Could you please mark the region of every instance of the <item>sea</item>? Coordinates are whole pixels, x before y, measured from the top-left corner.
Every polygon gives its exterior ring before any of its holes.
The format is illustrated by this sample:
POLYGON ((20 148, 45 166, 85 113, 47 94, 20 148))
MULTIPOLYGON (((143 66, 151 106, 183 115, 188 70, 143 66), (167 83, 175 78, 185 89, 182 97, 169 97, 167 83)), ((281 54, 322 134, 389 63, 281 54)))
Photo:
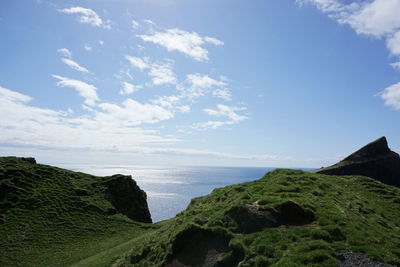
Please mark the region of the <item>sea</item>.
POLYGON ((57 165, 57 166, 72 170, 99 176, 106 176, 116 174, 120 174, 131 175, 141 189, 147 193, 148 204, 153 221, 156 222, 171 218, 186 208, 192 198, 206 195, 212 192, 213 189, 223 187, 229 185, 257 180, 266 173, 276 168, 248 167, 177 167, 144 166, 128 165, 130 166, 102 165, 57 165))

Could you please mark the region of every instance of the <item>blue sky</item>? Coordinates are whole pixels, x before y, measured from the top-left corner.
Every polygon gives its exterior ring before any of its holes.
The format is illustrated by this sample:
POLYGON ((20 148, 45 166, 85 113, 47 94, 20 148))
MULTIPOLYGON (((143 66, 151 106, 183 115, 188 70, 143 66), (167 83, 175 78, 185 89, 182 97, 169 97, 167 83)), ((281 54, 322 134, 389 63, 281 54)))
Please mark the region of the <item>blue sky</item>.
POLYGON ((386 136, 392 149, 400 151, 400 15, 400 0, 343 1, 335 0, 252 0, 193 1, 189 0, 145 0, 87 1, 26 0, 22 1, 1 1, 0 6, 0 103, 0 150, 2 155, 33 156, 44 163, 82 163, 105 164, 263 166, 294 167, 320 167, 333 163, 365 144, 381 136, 386 136))

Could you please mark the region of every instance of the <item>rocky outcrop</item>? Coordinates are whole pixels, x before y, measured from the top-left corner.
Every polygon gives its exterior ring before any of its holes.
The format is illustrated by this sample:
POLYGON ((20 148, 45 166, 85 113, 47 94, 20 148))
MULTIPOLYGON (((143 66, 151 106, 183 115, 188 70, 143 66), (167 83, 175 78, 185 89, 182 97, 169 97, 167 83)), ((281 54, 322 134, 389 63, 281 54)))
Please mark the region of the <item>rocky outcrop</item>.
POLYGON ((108 198, 111 203, 115 208, 117 212, 125 215, 130 219, 142 222, 148 223, 152 222, 151 216, 148 207, 147 202, 147 198, 146 193, 142 190, 138 186, 131 176, 119 175, 113 175, 110 180, 109 180, 104 183, 106 186, 106 194, 108 198))
POLYGON ((261 231, 265 228, 278 227, 282 225, 291 226, 300 226, 312 223, 314 221, 315 217, 313 212, 304 208, 292 201, 287 201, 282 203, 273 209, 264 210, 260 208, 257 202, 240 207, 234 207, 228 211, 228 215, 238 224, 238 233, 251 233, 261 231))
POLYGON ((389 149, 387 141, 385 137, 382 137, 368 144, 350 155, 338 163, 329 167, 316 170, 315 172, 324 174, 335 175, 361 175, 370 177, 380 181, 383 183, 400 187, 400 156, 389 149))
POLYGON ((243 257, 243 252, 240 248, 230 247, 229 242, 231 238, 227 233, 221 232, 215 232, 201 228, 192 224, 190 227, 179 233, 178 233, 173 242, 173 252, 165 267, 171 267, 200 266, 204 267, 225 266, 237 266, 239 262, 243 257))

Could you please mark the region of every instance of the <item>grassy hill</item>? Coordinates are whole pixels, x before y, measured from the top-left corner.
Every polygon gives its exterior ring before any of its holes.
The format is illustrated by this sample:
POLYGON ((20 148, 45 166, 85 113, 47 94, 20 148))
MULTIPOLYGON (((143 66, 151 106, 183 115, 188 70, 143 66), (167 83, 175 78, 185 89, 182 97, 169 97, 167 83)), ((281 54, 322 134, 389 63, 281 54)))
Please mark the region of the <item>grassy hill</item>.
POLYGON ((210 195, 194 199, 186 210, 167 222, 153 236, 145 236, 142 241, 134 246, 132 252, 117 262, 117 266, 203 266, 237 266, 313 266, 337 266, 342 252, 357 251, 375 260, 400 265, 400 190, 392 186, 388 186, 369 178, 360 176, 331 176, 293 170, 277 170, 267 174, 260 180, 226 187, 214 190, 210 195))
POLYGON ((105 177, 97 177, 87 174, 74 172, 46 165, 37 164, 30 158, 5 157, 0 159, 0 266, 53 266, 68 265, 139 236, 147 230, 154 227, 150 224, 146 224, 138 221, 151 221, 150 215, 146 216, 147 205, 144 192, 138 189, 131 178, 120 175, 105 177), (115 190, 119 190, 118 194, 122 196, 130 192, 139 203, 129 202, 134 211, 126 211, 122 209, 126 203, 120 202, 115 197, 115 190), (114 183, 125 185, 125 189, 116 187, 114 183), (135 218, 132 212, 141 216, 135 218))
POLYGON ((283 169, 273 171, 256 181, 215 189, 210 195, 193 199, 188 208, 174 218, 155 224, 150 224, 132 220, 137 213, 141 219, 146 219, 142 209, 128 211, 114 196, 128 193, 115 186, 126 180, 122 176, 98 177, 33 163, 28 159, 0 158, 0 266, 186 266, 336 266, 347 259, 354 252, 361 252, 360 257, 400 266, 400 189, 363 176, 337 176, 283 169))

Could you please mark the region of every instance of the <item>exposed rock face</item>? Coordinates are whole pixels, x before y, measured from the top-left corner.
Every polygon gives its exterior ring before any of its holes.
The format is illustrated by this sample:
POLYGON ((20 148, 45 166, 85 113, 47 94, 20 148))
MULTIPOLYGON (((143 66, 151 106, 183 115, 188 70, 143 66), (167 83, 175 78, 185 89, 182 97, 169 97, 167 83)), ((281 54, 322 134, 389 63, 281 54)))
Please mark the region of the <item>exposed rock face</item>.
POLYGON ((264 210, 260 209, 257 203, 248 204, 244 207, 235 207, 228 212, 228 215, 233 218, 238 225, 238 231, 241 233, 250 233, 257 232, 269 227, 278 227, 282 225, 295 226, 299 226, 308 224, 314 221, 315 217, 313 212, 305 209, 296 203, 291 201, 286 201, 278 206, 274 209, 264 210))
POLYGON ((243 256, 243 252, 229 246, 230 237, 222 233, 216 233, 209 230, 203 229, 193 225, 187 229, 179 233, 175 238, 173 244, 173 253, 170 260, 165 266, 168 267, 184 267, 197 266, 205 267, 226 266, 233 267, 237 265, 243 256), (232 253, 230 257, 226 257, 228 253, 232 253))
POLYGON ((324 174, 337 175, 361 175, 370 177, 390 185, 400 186, 400 156, 389 149, 387 141, 385 137, 382 137, 370 143, 360 149, 347 157, 338 163, 329 167, 316 170, 315 172, 324 174))
POLYGON ((138 186, 131 176, 127 176, 118 174, 111 177, 110 181, 104 182, 107 187, 105 194, 106 193, 112 205, 116 208, 117 212, 121 213, 133 220, 148 223, 152 222, 151 216, 148 207, 147 202, 147 198, 146 193, 142 190, 138 186))

